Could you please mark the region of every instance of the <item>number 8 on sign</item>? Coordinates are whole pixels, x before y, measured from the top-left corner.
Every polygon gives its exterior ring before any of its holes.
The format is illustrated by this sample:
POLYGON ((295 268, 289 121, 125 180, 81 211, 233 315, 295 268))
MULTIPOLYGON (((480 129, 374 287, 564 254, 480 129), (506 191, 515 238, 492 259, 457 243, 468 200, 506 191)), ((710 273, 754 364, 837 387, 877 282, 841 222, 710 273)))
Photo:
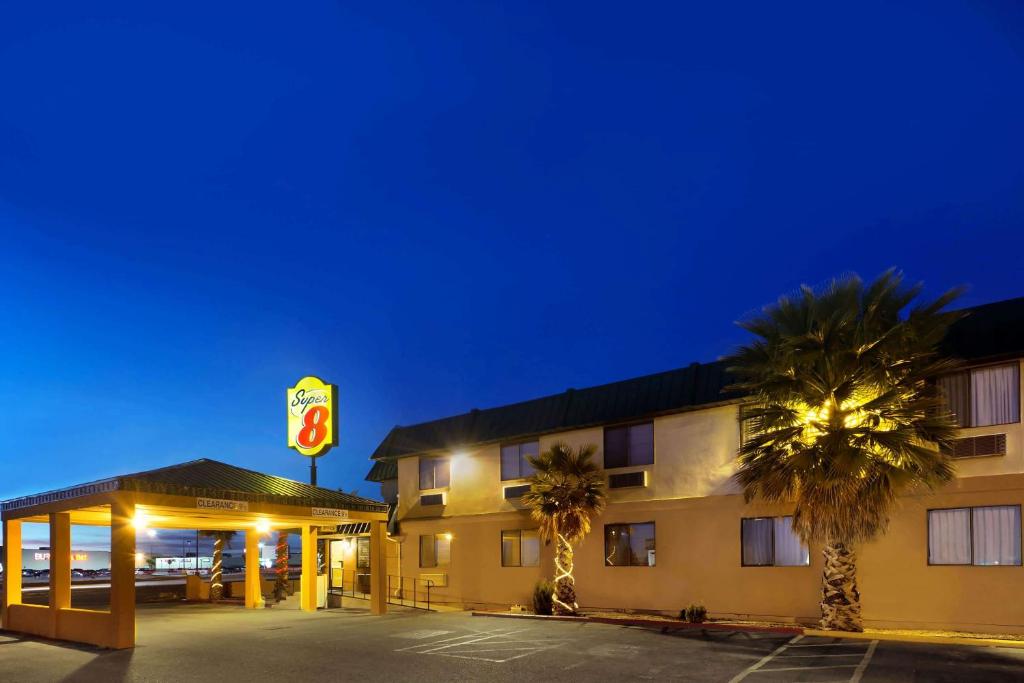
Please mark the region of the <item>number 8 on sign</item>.
POLYGON ((306 412, 302 420, 302 427, 297 434, 296 441, 302 448, 313 449, 320 445, 327 435, 326 424, 330 414, 329 409, 323 406, 315 406, 306 412))

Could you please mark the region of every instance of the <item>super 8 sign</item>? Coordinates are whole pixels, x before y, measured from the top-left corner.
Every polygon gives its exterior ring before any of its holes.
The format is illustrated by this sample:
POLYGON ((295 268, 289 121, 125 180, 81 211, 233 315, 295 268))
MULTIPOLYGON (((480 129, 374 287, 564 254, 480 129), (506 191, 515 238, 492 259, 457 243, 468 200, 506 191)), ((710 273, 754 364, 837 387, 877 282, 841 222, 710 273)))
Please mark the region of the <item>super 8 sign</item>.
POLYGON ((287 389, 288 446, 303 455, 313 457, 321 456, 337 442, 337 421, 336 417, 337 389, 335 385, 328 384, 313 376, 308 376, 299 380, 295 386, 287 389))

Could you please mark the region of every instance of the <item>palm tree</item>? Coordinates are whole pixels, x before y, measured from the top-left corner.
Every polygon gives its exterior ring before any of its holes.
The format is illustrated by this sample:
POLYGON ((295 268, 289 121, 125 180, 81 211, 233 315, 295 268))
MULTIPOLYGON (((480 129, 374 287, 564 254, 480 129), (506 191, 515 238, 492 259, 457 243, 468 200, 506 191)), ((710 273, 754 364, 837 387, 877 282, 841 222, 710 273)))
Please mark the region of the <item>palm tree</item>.
POLYGON ((736 386, 752 400, 741 412, 745 436, 739 449, 736 478, 746 498, 795 504, 793 528, 806 544, 822 543, 824 562, 821 628, 860 631, 862 627, 854 548, 884 532, 897 494, 916 485, 934 489, 953 478, 954 470, 946 449, 956 435, 955 424, 932 379, 956 365, 938 354, 937 347, 959 313, 943 311, 960 293, 954 289, 930 302, 916 303, 922 286, 904 286, 901 274, 891 269, 868 286, 855 276, 838 279, 819 291, 804 286, 798 296, 786 297, 739 325, 757 337, 729 358, 736 386))
POLYGON ((289 572, 289 560, 288 531, 279 529, 277 537, 275 565, 275 578, 274 593, 275 601, 279 602, 286 599, 290 581, 289 572))
POLYGON ((532 518, 538 522, 540 535, 548 543, 556 541, 554 612, 564 615, 575 615, 578 609, 573 574, 573 545, 581 540, 590 530, 590 517, 600 514, 605 504, 604 481, 598 466, 591 460, 597 449, 595 445, 587 445, 574 449, 563 443, 554 443, 551 448, 538 456, 527 458, 535 470, 529 490, 521 499, 530 509, 532 518))
MULTIPOLYGON (((211 571, 210 600, 215 601, 220 600, 223 596, 222 569, 222 554, 224 546, 237 534, 233 531, 200 531, 201 535, 214 538, 213 559, 213 565, 211 571)), ((197 570, 198 568, 198 552, 197 554, 197 570)))

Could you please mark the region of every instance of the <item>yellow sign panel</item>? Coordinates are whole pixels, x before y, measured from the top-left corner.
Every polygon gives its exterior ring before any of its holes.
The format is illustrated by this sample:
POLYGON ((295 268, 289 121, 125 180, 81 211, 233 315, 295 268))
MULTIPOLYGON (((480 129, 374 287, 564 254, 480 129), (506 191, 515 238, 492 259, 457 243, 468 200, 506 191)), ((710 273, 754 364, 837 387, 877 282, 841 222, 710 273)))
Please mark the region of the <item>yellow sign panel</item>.
POLYGON ((336 385, 327 384, 312 375, 303 378, 293 387, 287 389, 288 446, 303 455, 313 457, 321 456, 337 442, 336 398, 337 394, 336 385))

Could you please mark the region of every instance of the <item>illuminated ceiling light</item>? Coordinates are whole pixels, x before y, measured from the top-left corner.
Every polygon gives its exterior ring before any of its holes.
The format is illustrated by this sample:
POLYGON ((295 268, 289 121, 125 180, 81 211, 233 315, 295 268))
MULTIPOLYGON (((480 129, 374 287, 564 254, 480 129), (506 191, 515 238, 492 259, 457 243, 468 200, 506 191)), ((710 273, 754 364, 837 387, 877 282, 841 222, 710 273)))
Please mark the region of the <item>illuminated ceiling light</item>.
POLYGON ((143 530, 147 528, 148 524, 148 518, 143 511, 137 511, 134 516, 132 523, 134 527, 138 530, 143 530))
POLYGON ((265 534, 271 532, 271 525, 269 521, 264 519, 259 519, 256 524, 256 529, 258 533, 265 534))

